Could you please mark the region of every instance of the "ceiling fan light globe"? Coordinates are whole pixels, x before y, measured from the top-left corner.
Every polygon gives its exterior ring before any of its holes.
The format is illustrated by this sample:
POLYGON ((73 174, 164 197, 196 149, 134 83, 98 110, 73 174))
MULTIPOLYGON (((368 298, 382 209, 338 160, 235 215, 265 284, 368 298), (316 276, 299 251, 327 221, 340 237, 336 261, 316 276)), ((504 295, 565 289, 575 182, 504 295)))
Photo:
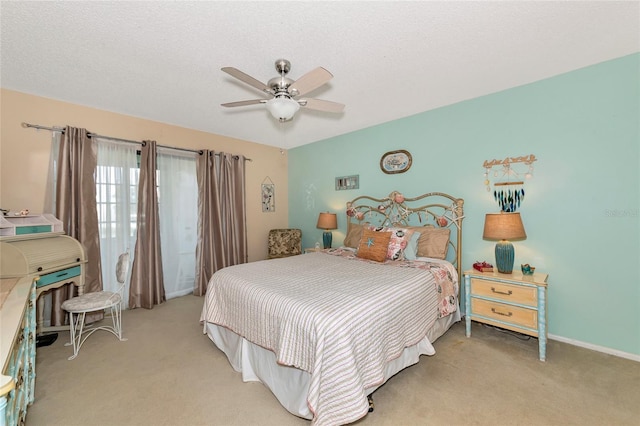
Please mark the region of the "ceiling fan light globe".
POLYGON ((300 105, 295 101, 289 98, 283 97, 279 97, 277 98, 273 98, 266 102, 266 107, 273 117, 280 121, 286 121, 291 120, 300 107, 300 105))

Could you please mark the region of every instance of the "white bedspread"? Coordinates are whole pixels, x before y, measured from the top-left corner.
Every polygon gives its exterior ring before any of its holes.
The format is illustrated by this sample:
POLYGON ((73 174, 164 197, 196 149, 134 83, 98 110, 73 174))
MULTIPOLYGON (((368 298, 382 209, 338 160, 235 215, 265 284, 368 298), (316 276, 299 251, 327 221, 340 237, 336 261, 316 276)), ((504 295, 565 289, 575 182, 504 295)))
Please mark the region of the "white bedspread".
POLYGON ((320 253, 313 253, 293 257, 256 262, 225 268, 215 273, 209 283, 201 320, 224 326, 254 343, 275 352, 278 363, 307 371, 311 377, 308 404, 317 426, 352 423, 369 412, 365 390, 383 382, 385 364, 400 355, 404 348, 421 341, 438 316, 438 299, 433 276, 429 270, 409 267, 400 268, 320 253))

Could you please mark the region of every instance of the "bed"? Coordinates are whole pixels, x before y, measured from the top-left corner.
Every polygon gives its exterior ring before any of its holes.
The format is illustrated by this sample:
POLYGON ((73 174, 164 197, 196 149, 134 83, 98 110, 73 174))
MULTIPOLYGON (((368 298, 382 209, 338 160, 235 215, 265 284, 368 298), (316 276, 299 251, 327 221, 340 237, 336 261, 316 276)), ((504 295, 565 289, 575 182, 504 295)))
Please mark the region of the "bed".
POLYGON ((430 193, 410 198, 396 191, 383 198, 360 196, 346 204, 347 229, 344 246, 292 257, 254 262, 221 269, 214 274, 209 282, 201 317, 204 332, 227 357, 233 368, 242 374, 243 381, 259 381, 265 384, 288 411, 319 426, 348 424, 368 414, 370 407, 368 396, 399 371, 418 362, 421 355, 436 354, 432 343, 460 319, 458 298, 461 269, 463 200, 443 193, 430 193))

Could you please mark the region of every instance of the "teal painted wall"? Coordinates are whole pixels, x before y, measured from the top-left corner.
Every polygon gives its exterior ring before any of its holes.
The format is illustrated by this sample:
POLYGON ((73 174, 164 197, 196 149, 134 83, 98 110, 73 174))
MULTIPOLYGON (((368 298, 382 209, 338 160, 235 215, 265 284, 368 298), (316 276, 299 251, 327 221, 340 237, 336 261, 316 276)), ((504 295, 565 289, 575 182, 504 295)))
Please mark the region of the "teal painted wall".
POLYGON ((639 98, 640 53, 617 59, 523 86, 452 105, 289 150, 289 226, 303 229, 303 245, 308 248, 321 239, 322 230, 314 228, 319 211, 338 212, 339 229, 334 232, 334 247, 341 244, 346 230, 345 203, 359 195, 385 196, 395 189, 410 197, 434 190, 465 198, 465 219, 463 233, 463 268, 468 269, 475 260, 493 260, 494 243, 482 239, 484 214, 500 210, 483 186, 483 161, 534 154, 538 158, 532 178, 526 182, 526 198, 520 209, 528 238, 514 243, 516 254, 515 264, 530 263, 550 275, 548 297, 548 331, 553 335, 640 356, 640 173, 639 98), (383 152, 406 148, 413 156, 413 166, 404 174, 386 175, 379 169, 379 161, 383 152), (360 190, 334 191, 334 177, 360 175, 360 190))

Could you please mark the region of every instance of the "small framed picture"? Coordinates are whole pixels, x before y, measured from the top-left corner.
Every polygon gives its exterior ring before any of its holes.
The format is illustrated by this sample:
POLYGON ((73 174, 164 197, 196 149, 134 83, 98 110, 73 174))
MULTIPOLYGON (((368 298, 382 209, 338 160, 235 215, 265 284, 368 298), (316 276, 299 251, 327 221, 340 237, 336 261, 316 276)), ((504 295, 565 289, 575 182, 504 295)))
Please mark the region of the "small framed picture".
POLYGON ((408 151, 404 150, 397 150, 395 151, 386 152, 381 158, 380 163, 380 167, 383 172, 387 174, 391 174, 402 173, 406 172, 411 167, 412 163, 412 156, 408 151))

